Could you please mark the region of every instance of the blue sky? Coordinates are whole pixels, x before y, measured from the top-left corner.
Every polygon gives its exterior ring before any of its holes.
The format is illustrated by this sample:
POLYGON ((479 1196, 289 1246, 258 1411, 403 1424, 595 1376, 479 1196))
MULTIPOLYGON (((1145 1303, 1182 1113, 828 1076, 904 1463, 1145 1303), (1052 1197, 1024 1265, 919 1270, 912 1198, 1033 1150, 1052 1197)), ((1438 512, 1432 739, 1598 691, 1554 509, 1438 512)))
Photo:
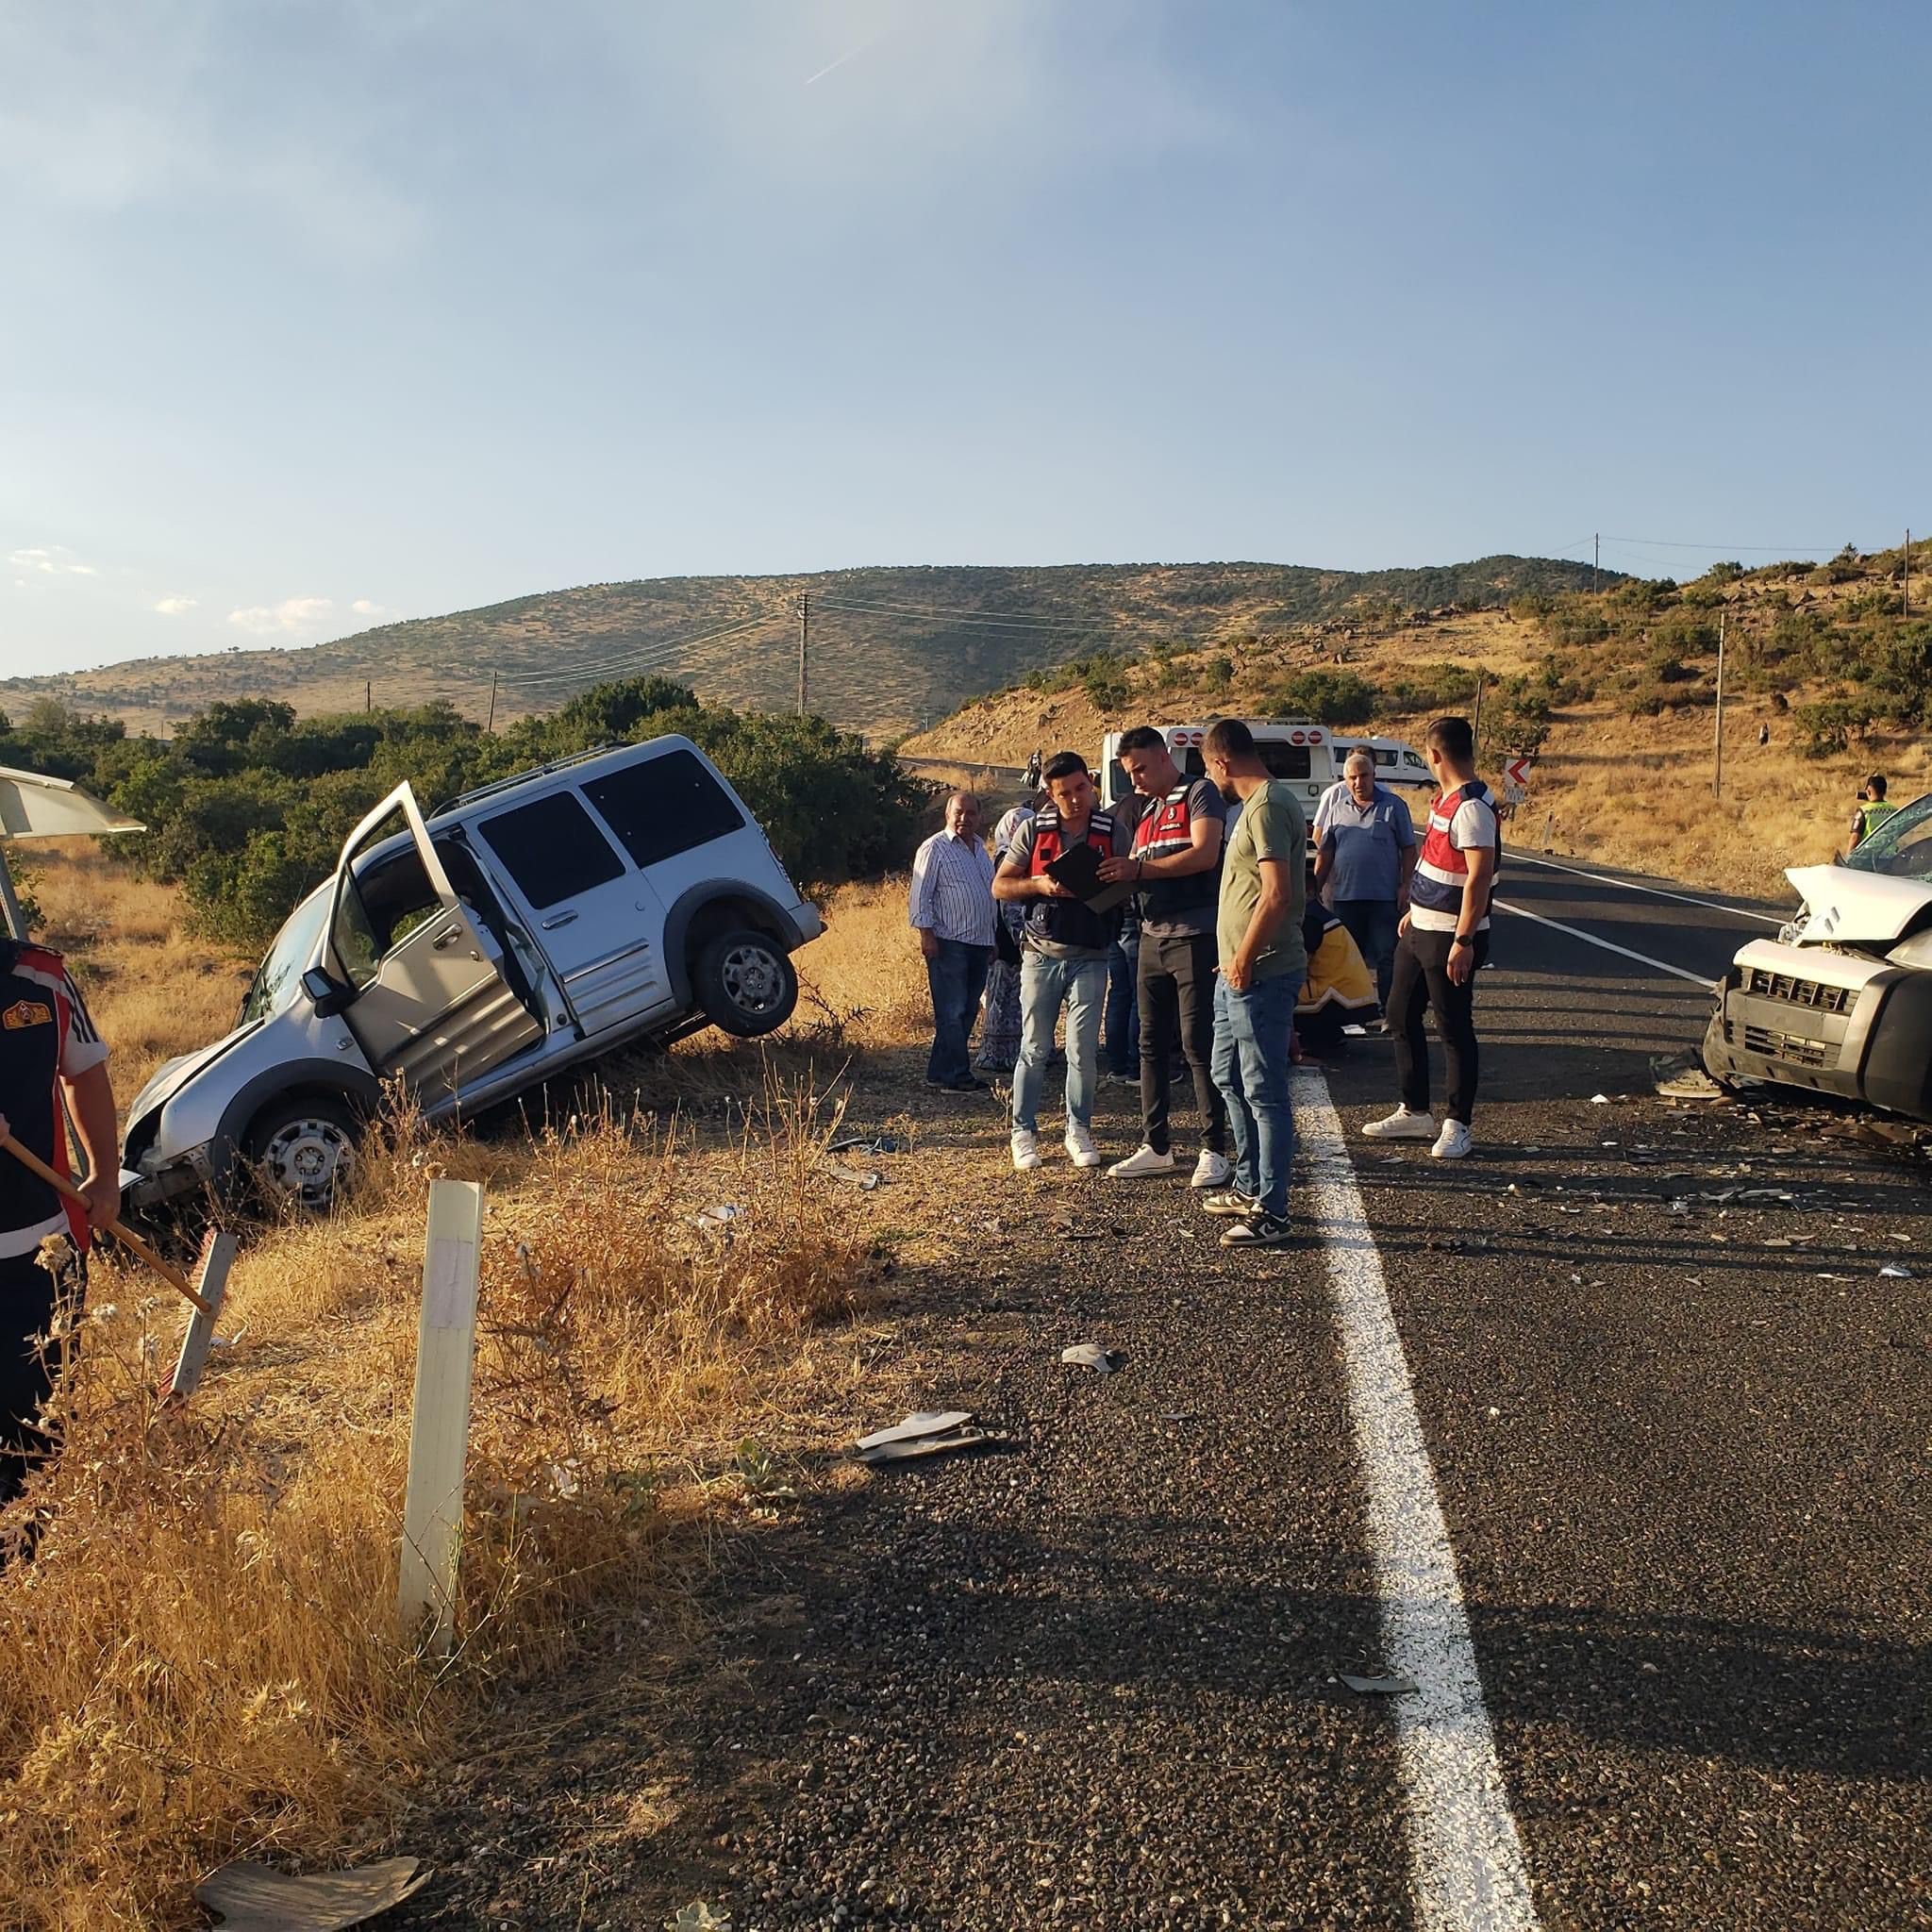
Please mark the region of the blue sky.
POLYGON ((1446 561, 1499 550, 1585 556, 1593 530, 1619 567, 1687 575, 1717 558, 1878 544, 1932 517, 1924 474, 1928 268, 1924 231, 1932 9, 1918 6, 1154 4, 1154 0, 709 0, 703 6, 552 0, 0 0, 0 670, 12 675, 177 651, 312 642, 375 623, 612 577, 883 563, 1257 558, 1353 567, 1446 561))

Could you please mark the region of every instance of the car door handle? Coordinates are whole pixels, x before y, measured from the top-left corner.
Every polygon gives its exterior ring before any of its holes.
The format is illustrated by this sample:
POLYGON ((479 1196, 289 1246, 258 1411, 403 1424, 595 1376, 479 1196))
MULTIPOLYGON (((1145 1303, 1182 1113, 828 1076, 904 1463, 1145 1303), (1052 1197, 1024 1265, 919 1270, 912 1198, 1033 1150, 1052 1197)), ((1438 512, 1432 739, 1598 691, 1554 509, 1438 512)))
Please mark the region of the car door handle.
POLYGON ((573 910, 541 921, 541 929, 547 931, 556 929, 573 923, 578 916, 577 911, 573 910))
POLYGON ((465 938, 463 930, 459 925, 446 929, 436 936, 432 942, 432 949, 442 950, 465 938))

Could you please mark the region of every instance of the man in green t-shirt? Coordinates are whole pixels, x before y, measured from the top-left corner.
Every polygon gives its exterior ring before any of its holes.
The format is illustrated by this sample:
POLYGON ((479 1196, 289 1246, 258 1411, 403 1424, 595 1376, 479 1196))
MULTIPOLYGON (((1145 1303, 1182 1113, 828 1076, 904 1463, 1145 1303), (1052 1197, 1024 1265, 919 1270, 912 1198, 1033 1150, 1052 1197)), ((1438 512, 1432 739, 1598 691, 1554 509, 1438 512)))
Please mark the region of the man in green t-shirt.
POLYGON ((1227 1104, 1235 1163, 1232 1185, 1206 1201, 1207 1211, 1233 1220, 1221 1241, 1225 1248, 1279 1246, 1291 1240, 1287 1195, 1293 1153, 1293 1125, 1288 1088, 1294 1007, 1307 970, 1301 926, 1306 904, 1306 818, 1290 786, 1271 779, 1245 723, 1226 718, 1210 727, 1202 750, 1208 774, 1241 809, 1227 835, 1218 908, 1213 1076, 1227 1104))

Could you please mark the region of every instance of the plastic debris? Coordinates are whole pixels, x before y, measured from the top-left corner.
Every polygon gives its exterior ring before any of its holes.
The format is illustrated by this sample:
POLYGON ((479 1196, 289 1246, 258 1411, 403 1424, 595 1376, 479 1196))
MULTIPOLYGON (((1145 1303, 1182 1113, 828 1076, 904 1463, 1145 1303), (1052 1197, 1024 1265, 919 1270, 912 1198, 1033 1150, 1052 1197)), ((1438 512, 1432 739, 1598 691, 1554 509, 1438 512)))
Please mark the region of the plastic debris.
POLYGON ((1090 1369, 1103 1374, 1113 1373, 1117 1366, 1116 1357, 1096 1343, 1090 1341, 1071 1345, 1061 1351, 1060 1359, 1063 1364, 1090 1369))
POLYGON ((1909 1269, 1897 1264, 1889 1263, 1880 1267, 1878 1274, 1881 1278, 1901 1279, 1910 1279, 1914 1278, 1909 1269))
POLYGON ((1605 1093, 1599 1092, 1591 1096, 1591 1105, 1610 1105, 1609 1097, 1605 1093))
POLYGON ((901 1440, 914 1440, 950 1432, 974 1420, 971 1411, 920 1411, 909 1414, 900 1423, 859 1438, 855 1446, 861 1451, 901 1440))
POLYGON ((714 1203, 702 1209, 694 1218, 694 1225, 712 1233, 724 1228, 742 1216, 744 1210, 734 1203, 714 1203))
POLYGON ((238 1860, 219 1868, 194 1889, 195 1901, 220 1916, 225 1932, 338 1932, 361 1924, 407 1899, 425 1884, 431 1873, 415 1857, 395 1857, 358 1870, 340 1870, 292 1877, 253 1861, 238 1860))
POLYGON ((833 1178, 866 1191, 874 1191, 880 1184, 882 1177, 877 1170, 862 1170, 833 1161, 827 1169, 833 1178))
POLYGON ((1419 1687, 1413 1679, 1404 1675, 1391 1675, 1369 1677, 1341 1673, 1341 1680, 1347 1688, 1360 1694, 1376 1695, 1397 1695, 1415 1692, 1419 1687))
POLYGON ((1726 1091, 1701 1067, 1693 1065, 1657 1079, 1655 1090, 1659 1096, 1681 1101, 1715 1101, 1728 1098, 1726 1091))
POLYGON ((883 1442, 857 1452, 858 1460, 873 1465, 925 1457, 970 1448, 975 1448, 1005 1441, 991 1432, 969 1428, 961 1428, 945 1435, 883 1442))
POLYGON ((902 1137, 887 1133, 873 1134, 852 1133, 832 1141, 826 1147, 827 1154, 857 1153, 876 1156, 888 1156, 906 1152, 906 1142, 902 1137))

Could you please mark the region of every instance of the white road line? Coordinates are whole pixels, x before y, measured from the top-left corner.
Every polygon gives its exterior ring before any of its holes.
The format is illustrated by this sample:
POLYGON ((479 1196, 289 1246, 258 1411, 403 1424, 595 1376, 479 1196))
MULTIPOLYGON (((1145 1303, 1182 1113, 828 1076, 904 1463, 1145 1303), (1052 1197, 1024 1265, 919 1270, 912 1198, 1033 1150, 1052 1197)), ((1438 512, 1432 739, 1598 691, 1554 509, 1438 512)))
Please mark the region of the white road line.
POLYGON ((1522 862, 1540 865, 1592 881, 1711 909, 1740 919, 1751 920, 1776 927, 1785 924, 1789 916, 1768 915, 1680 892, 1622 879, 1524 853, 1517 847, 1507 853, 1507 864, 1522 862))
POLYGON ((1695 973, 1622 946, 1575 926, 1550 918, 1500 899, 1491 901, 1493 908, 1533 921, 1616 955, 1641 963, 1709 990, 1715 982, 1712 975, 1695 973))
POLYGON ((1411 1874, 1420 1932, 1536 1932, 1538 1922, 1520 1840, 1500 1770, 1453 1554, 1378 1255, 1325 1079, 1318 1071, 1301 1070, 1293 1077, 1297 1130, 1308 1158, 1307 1215, 1324 1241, 1357 1447, 1367 1497, 1369 1533, 1381 1604, 1386 1667, 1415 1681, 1419 1690, 1394 1698, 1398 1762, 1408 1819, 1411 1874))

